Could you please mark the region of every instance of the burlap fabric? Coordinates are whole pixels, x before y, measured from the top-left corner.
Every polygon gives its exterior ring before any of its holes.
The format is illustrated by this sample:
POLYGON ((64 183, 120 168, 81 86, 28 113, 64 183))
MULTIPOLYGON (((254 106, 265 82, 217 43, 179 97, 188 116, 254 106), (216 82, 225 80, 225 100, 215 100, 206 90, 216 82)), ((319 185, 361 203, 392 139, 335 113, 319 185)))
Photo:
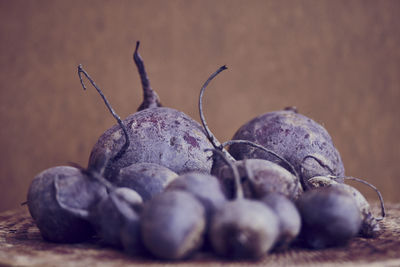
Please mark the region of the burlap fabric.
MULTIPOLYGON (((25 207, 15 210, 5 212, 0 214, 0 265, 25 266, 99 266, 146 265, 150 266, 161 265, 175 265, 194 266, 207 265, 218 266, 222 265, 229 266, 259 265, 278 266, 362 266, 400 266, 400 204, 387 204, 387 216, 381 224, 383 230, 380 236, 373 239, 355 238, 345 247, 320 250, 310 250, 302 248, 292 248, 284 252, 273 252, 257 262, 241 262, 227 261, 209 253, 198 253, 188 261, 172 262, 160 261, 143 257, 139 258, 130 257, 119 251, 103 247, 93 242, 69 245, 51 243, 43 241, 38 230, 25 207)), ((376 214, 380 213, 377 206, 373 208, 376 214)))

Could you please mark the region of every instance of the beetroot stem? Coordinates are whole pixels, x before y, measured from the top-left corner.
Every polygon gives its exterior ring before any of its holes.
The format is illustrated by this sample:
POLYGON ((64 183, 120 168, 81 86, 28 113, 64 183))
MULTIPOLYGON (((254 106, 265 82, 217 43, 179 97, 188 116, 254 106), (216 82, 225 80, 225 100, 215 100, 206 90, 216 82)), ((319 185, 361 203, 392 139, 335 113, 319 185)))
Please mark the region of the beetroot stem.
POLYGON ((225 163, 229 166, 232 171, 235 183, 236 191, 236 199, 240 199, 244 198, 244 196, 243 189, 241 184, 239 172, 237 168, 234 164, 233 161, 229 160, 226 156, 221 150, 217 149, 206 149, 203 151, 207 152, 208 151, 212 151, 215 157, 215 155, 216 155, 220 156, 225 163))
POLYGON ((114 161, 118 159, 124 154, 128 147, 129 147, 130 143, 128 132, 126 126, 125 126, 120 118, 113 109, 108 101, 102 92, 91 77, 89 75, 83 68, 81 64, 79 64, 78 69, 78 75, 80 79, 81 84, 84 90, 86 90, 86 87, 83 81, 82 74, 83 73, 93 86, 98 92, 102 98, 105 104, 111 113, 112 115, 117 121, 119 125, 122 129, 124 133, 125 137, 125 143, 119 151, 114 157, 113 159, 114 161))
POLYGON ((343 177, 338 177, 340 178, 349 180, 353 180, 364 184, 372 188, 377 194, 380 201, 381 209, 381 217, 375 219, 379 221, 383 219, 386 215, 385 209, 384 202, 383 198, 379 190, 373 185, 369 183, 368 182, 361 179, 355 177, 345 176, 343 177))
POLYGON ((202 124, 205 131, 208 139, 211 143, 215 149, 217 149, 223 152, 228 159, 233 160, 235 159, 224 149, 224 148, 221 144, 216 138, 210 130, 205 119, 205 117, 203 111, 203 98, 204 92, 209 83, 222 71, 227 69, 226 65, 223 65, 206 80, 201 89, 199 99, 199 112, 202 124))
POLYGON ((149 108, 157 107, 161 107, 162 106, 160 102, 159 97, 155 91, 151 88, 149 79, 145 70, 144 63, 138 51, 138 50, 140 43, 141 42, 137 41, 135 50, 133 56, 134 61, 137 67, 140 77, 142 85, 143 91, 143 101, 142 103, 136 111, 140 111, 149 108))

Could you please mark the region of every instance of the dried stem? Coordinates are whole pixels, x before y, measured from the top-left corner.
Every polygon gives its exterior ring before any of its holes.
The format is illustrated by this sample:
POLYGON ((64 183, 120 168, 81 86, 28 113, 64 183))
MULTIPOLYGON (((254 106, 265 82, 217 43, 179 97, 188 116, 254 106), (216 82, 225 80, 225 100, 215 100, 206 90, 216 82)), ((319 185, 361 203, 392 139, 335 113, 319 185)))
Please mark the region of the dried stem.
POLYGON ((78 75, 80 79, 81 84, 84 90, 86 90, 86 87, 83 81, 82 74, 83 73, 90 82, 92 85, 98 92, 102 98, 105 104, 111 113, 112 115, 117 121, 119 125, 122 129, 124 133, 125 137, 125 143, 121 148, 119 152, 114 156, 112 160, 114 161, 118 159, 124 154, 128 147, 129 147, 130 143, 128 132, 126 126, 125 126, 120 118, 115 112, 102 92, 91 77, 89 75, 83 68, 81 64, 79 64, 78 69, 78 75))
POLYGON ((222 158, 223 161, 229 166, 232 171, 234 179, 236 191, 236 199, 240 199, 244 198, 244 196, 243 189, 241 184, 239 172, 233 161, 229 160, 226 156, 221 150, 217 149, 205 149, 205 152, 210 151, 214 152, 213 153, 213 156, 217 155, 222 158))
POLYGON ((285 107, 284 110, 287 111, 291 111, 295 113, 298 113, 298 110, 296 106, 287 106, 289 107, 285 107))
POLYGON ((379 190, 373 185, 361 179, 355 177, 345 176, 343 177, 339 177, 339 178, 356 181, 366 185, 372 188, 377 194, 380 201, 381 211, 381 216, 380 218, 376 218, 377 221, 383 220, 383 219, 386 215, 385 209, 384 202, 383 198, 379 190))
POLYGON ((207 136, 208 140, 210 141, 214 148, 219 150, 223 152, 228 159, 233 160, 235 159, 224 149, 224 148, 221 144, 216 138, 210 130, 205 119, 205 118, 203 110, 203 98, 204 92, 209 83, 222 71, 227 69, 228 68, 224 65, 223 65, 206 80, 201 89, 199 99, 199 112, 202 124, 207 136))
POLYGON ((144 64, 142 59, 138 51, 138 50, 140 43, 141 42, 137 41, 135 50, 133 56, 134 61, 137 67, 140 77, 142 85, 143 91, 143 101, 137 110, 138 111, 140 111, 149 108, 157 107, 161 107, 163 105, 161 105, 159 97, 155 91, 151 88, 149 79, 145 70, 144 64))

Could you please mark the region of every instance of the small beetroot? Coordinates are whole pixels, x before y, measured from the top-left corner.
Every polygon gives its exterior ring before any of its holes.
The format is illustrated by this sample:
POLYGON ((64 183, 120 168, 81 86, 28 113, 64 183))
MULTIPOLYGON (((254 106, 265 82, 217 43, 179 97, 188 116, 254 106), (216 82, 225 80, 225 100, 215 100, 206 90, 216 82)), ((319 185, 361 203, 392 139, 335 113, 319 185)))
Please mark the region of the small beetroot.
POLYGON ((310 185, 314 188, 321 187, 333 187, 339 190, 346 192, 352 196, 355 201, 360 212, 362 217, 362 223, 359 234, 364 237, 375 237, 380 233, 381 229, 379 223, 385 216, 385 209, 383 199, 378 189, 372 185, 360 179, 353 177, 340 177, 322 176, 318 176, 310 179, 309 180, 310 185), (355 188, 349 185, 343 183, 339 183, 338 180, 354 180, 365 184, 369 186, 374 189, 377 193, 379 197, 381 204, 382 216, 378 218, 373 216, 370 206, 368 202, 362 194, 355 188))
MULTIPOLYGON (((131 224, 135 224, 137 229, 139 229, 139 216, 142 205, 142 199, 138 193, 128 188, 114 188, 107 197, 101 200, 91 212, 89 219, 96 231, 101 243, 118 248, 122 248, 121 234, 121 230, 127 223, 131 224)), ((138 234, 134 237, 129 238, 136 238, 136 240, 140 240, 140 235, 138 234)))
POLYGON ((205 211, 200 202, 193 196, 186 192, 178 190, 164 192, 155 196, 150 201, 146 203, 142 212, 141 221, 141 231, 143 243, 150 253, 157 257, 162 259, 177 260, 189 257, 192 253, 200 248, 203 243, 205 227, 206 226, 205 211))
POLYGON ((173 180, 167 187, 166 190, 182 190, 191 194, 199 200, 202 204, 206 211, 207 221, 208 221, 214 213, 226 200, 219 181, 216 177, 209 174, 200 173, 196 172, 191 172, 182 175, 173 180))
POLYGON ((269 206, 275 213, 278 217, 279 221, 279 231, 280 233, 275 246, 278 249, 286 249, 294 240, 300 232, 301 226, 301 218, 299 213, 294 203, 290 200, 284 195, 279 193, 269 193, 263 197, 260 201, 265 204, 269 206))
MULTIPOLYGON (((235 161, 233 164, 238 168, 245 197, 259 199, 268 194, 274 192, 280 193, 292 199, 297 199, 302 192, 301 186, 295 176, 284 168, 277 164, 263 159, 247 159, 235 161), (249 172, 252 175, 249 177, 249 172)), ((221 166, 215 174, 221 181, 224 185, 225 191, 228 198, 232 198, 234 193, 234 183, 229 166, 225 165, 226 166, 221 166)))
POLYGON ((170 182, 174 180, 178 176, 176 173, 165 167, 154 163, 135 163, 127 167, 121 169, 119 174, 114 180, 114 185, 121 187, 127 187, 132 189, 136 191, 143 199, 143 201, 148 201, 155 195, 162 192, 167 186, 170 182))
POLYGON ((221 206, 212 218, 210 226, 209 237, 214 250, 221 256, 238 259, 257 259, 263 256, 272 248, 276 241, 279 233, 279 224, 278 219, 274 212, 267 206, 258 201, 246 199, 244 199, 238 170, 233 163, 226 159, 220 150, 214 150, 214 154, 222 156, 226 162, 231 168, 234 178, 236 189, 236 199, 228 202, 221 206))
POLYGON ((301 237, 310 248, 319 249, 335 246, 343 246, 352 238, 356 236, 360 229, 361 223, 361 214, 354 199, 351 194, 333 187, 319 187, 307 191, 298 199, 297 206, 301 215, 302 221, 301 237))
POLYGON ((60 166, 47 169, 37 175, 33 180, 28 191, 27 202, 30 213, 40 231, 44 239, 54 242, 69 243, 80 242, 89 238, 93 235, 94 231, 87 219, 92 209, 99 201, 107 196, 107 191, 105 186, 97 180, 86 174, 80 169, 68 166, 60 166))

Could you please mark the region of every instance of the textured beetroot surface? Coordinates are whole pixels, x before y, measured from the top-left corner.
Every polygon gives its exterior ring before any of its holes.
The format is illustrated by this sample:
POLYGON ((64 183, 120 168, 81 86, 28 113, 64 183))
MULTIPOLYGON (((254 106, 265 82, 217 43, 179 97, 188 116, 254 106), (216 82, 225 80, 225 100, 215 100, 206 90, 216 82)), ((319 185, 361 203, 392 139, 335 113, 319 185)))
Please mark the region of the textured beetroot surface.
MULTIPOLYGON (((125 153, 119 159, 111 161, 108 165, 105 171, 105 175, 108 179, 118 174, 119 169, 130 165, 133 163, 143 162, 156 163, 166 167, 179 174, 190 171, 210 172, 212 162, 208 158, 208 154, 203 152, 205 148, 212 148, 212 144, 208 141, 200 124, 195 121, 185 114, 174 109, 161 107, 146 109, 135 113, 127 117, 124 121, 129 133, 130 145, 125 153)), ((119 125, 115 125, 103 134, 95 145, 91 153, 89 161, 89 168, 100 168, 105 157, 112 158, 120 149, 125 142, 125 138, 119 125)))
MULTIPOLYGON (((334 146, 331 138, 326 129, 311 119, 305 116, 290 110, 283 110, 274 112, 266 113, 255 118, 244 125, 237 131, 232 139, 238 139, 249 140, 258 143, 275 152, 290 162, 295 168, 300 175, 303 182, 314 176, 326 174, 340 176, 344 176, 344 167, 338 151, 334 146), (313 156, 314 158, 307 156, 313 156)), ((230 147, 229 151, 236 159, 251 158, 261 158, 273 161, 279 163, 279 161, 272 155, 245 145, 235 144, 230 147)))

